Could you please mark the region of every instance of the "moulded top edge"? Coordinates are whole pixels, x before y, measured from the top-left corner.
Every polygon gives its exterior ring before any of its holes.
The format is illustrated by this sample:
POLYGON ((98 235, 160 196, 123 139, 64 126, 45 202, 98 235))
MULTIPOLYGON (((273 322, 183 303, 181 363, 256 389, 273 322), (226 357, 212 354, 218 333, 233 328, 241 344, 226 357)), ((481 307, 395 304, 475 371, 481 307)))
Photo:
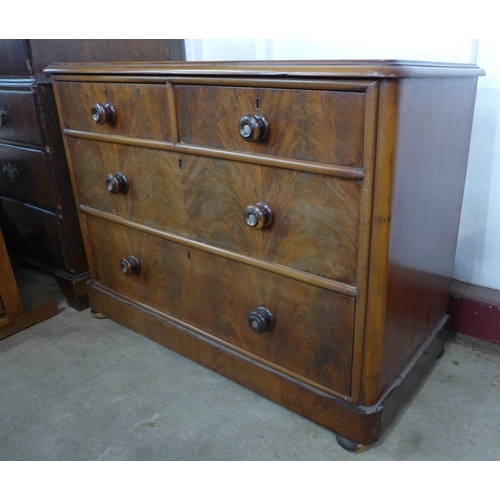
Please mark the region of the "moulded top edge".
POLYGON ((229 61, 207 62, 134 62, 112 63, 68 63, 52 64, 44 69, 44 73, 53 75, 62 74, 131 75, 182 76, 250 76, 285 77, 289 76, 316 77, 388 78, 429 77, 480 76, 485 74, 484 70, 473 64, 394 60, 317 60, 313 61, 229 61))

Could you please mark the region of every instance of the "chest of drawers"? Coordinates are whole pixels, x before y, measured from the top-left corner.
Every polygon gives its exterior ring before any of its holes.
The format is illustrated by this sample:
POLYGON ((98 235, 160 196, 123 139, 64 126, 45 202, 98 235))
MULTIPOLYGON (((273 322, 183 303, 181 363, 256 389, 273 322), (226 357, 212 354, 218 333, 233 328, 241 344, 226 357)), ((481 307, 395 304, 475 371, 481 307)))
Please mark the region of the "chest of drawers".
POLYGON ((341 445, 357 451, 377 441, 396 413, 418 385, 444 346, 447 319, 446 310, 455 252, 477 82, 482 72, 477 66, 390 61, 137 64, 61 64, 47 68, 53 79, 73 186, 81 220, 91 275, 88 286, 91 308, 179 352, 335 432, 341 445))

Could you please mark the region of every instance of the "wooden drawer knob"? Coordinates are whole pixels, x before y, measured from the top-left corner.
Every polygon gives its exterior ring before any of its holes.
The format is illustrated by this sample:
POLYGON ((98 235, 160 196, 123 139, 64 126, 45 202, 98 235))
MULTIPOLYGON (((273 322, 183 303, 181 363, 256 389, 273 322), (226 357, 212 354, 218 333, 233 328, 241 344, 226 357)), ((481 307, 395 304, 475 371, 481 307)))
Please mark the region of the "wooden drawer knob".
POLYGON ((270 128, 268 120, 262 115, 255 114, 251 115, 245 115, 240 119, 239 126, 239 131, 242 138, 247 141, 252 142, 259 142, 263 141, 268 137, 270 128))
POLYGON ((103 104, 97 102, 92 105, 91 112, 93 120, 98 124, 103 125, 101 124, 109 123, 111 124, 115 122, 116 117, 116 113, 114 108, 111 104, 107 103, 103 104))
POLYGON ((6 109, 1 108, 0 111, 0 127, 6 125, 7 121, 7 114, 5 110, 6 109))
POLYGON ((106 178, 106 188, 110 193, 115 194, 122 192, 122 193, 126 193, 128 190, 128 181, 126 177, 123 173, 119 172, 115 174, 109 174, 106 178))
POLYGON ((125 275, 129 276, 133 274, 138 275, 141 270, 141 266, 139 260, 133 256, 129 256, 129 257, 120 261, 120 266, 122 271, 125 275))
POLYGON ((273 219, 273 214, 271 208, 264 202, 260 201, 252 205, 250 205, 245 209, 244 216, 245 221, 248 226, 255 229, 260 229, 268 227, 272 223, 273 219))
POLYGON ((257 307, 257 309, 249 313, 248 318, 248 323, 250 327, 254 332, 259 333, 263 333, 272 330, 274 323, 274 317, 272 313, 266 308, 261 306, 262 307, 257 307))

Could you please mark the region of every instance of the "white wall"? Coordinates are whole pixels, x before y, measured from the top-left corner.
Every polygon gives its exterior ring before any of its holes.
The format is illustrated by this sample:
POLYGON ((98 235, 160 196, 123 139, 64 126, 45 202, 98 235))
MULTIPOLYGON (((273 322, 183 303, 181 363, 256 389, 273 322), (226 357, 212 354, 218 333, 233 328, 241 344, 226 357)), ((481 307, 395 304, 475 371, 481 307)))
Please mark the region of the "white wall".
POLYGON ((345 37, 341 39, 325 39, 321 40, 305 39, 298 40, 284 39, 186 39, 186 54, 188 60, 220 61, 224 60, 287 59, 349 59, 362 58, 426 60, 432 61, 476 63, 487 72, 487 76, 479 79, 478 91, 471 142, 469 162, 454 273, 455 279, 500 290, 500 128, 497 124, 500 120, 500 45, 499 41, 445 38, 435 39, 422 37, 416 41, 383 39, 371 39, 369 43, 345 37))
POLYGON ((353 59, 357 58, 370 59, 402 59, 425 60, 443 62, 475 62, 477 42, 471 39, 437 38, 420 38, 418 42, 390 39, 372 40, 368 43, 355 38, 344 37, 340 39, 199 39, 186 39, 186 60, 220 61, 227 60, 259 60, 334 59, 353 59))
POLYGON ((477 58, 476 63, 486 71, 487 75, 479 79, 467 175, 457 251, 455 264, 454 275, 459 280, 491 288, 500 289, 500 130, 499 126, 500 116, 500 44, 498 40, 479 40, 477 46, 477 58))

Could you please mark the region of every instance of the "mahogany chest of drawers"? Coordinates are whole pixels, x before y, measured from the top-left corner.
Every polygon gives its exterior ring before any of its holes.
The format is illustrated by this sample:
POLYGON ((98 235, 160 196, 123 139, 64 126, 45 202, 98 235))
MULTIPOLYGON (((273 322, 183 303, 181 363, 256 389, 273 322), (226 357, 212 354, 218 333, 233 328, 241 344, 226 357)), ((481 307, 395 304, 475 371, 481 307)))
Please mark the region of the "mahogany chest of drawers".
POLYGON ((52 76, 91 273, 89 288, 91 308, 193 359, 335 432, 341 445, 354 451, 376 442, 444 347, 449 289, 452 274, 478 75, 483 73, 477 66, 393 61, 139 64, 61 64, 47 68, 52 76))

